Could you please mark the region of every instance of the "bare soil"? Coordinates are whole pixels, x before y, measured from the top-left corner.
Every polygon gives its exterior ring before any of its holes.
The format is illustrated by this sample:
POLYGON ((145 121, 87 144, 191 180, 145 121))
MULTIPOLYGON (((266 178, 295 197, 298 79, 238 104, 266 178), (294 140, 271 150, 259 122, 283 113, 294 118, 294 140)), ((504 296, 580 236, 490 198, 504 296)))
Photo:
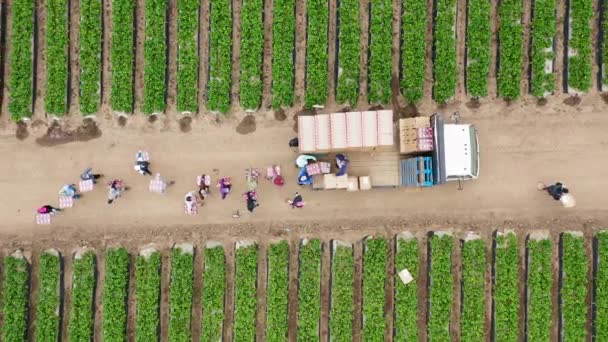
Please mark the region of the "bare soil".
POLYGON ((232 0, 232 9, 233 13, 232 18, 233 22, 232 33, 232 69, 231 92, 231 108, 238 110, 240 99, 239 95, 240 85, 240 79, 241 33, 241 16, 242 0, 232 0))
POLYGON ((306 64, 306 48, 307 26, 307 0, 296 1, 296 21, 295 44, 295 62, 294 99, 294 106, 303 105, 304 99, 306 64))
POLYGON ((192 117, 188 116, 183 116, 179 121, 180 131, 184 133, 190 132, 192 128, 191 126, 192 122, 192 117))
POLYGON ((262 81, 263 85, 262 89, 262 108, 269 109, 272 103, 272 37, 273 31, 272 27, 273 17, 273 1, 269 0, 264 0, 264 16, 263 20, 264 24, 264 54, 263 58, 262 81))
POLYGON ((205 109, 206 99, 206 92, 209 73, 209 19, 210 1, 202 1, 200 9, 199 18, 199 84, 198 100, 199 106, 199 113, 203 113, 205 109))
POLYGON ((360 39, 360 64, 359 106, 363 106, 367 104, 368 80, 369 77, 368 72, 369 48, 369 18, 370 0, 360 0, 360 25, 361 30, 360 39))
POLYGON ((337 70, 337 58, 338 50, 336 45, 338 41, 337 32, 337 4, 338 0, 328 0, 329 5, 328 36, 328 92, 327 105, 330 106, 336 102, 337 70))
POLYGON ((70 12, 69 25, 69 45, 70 53, 69 51, 70 67, 69 65, 70 73, 70 95, 69 102, 70 106, 69 110, 69 114, 73 116, 80 115, 79 99, 80 89, 80 66, 79 59, 80 37, 80 5, 79 1, 69 1, 70 12))
POLYGON ((555 41, 555 54, 554 63, 555 85, 555 90, 554 94, 560 95, 566 92, 563 85, 564 79, 564 53, 568 53, 564 48, 564 28, 565 4, 565 0, 556 0, 556 19, 557 27, 555 41))

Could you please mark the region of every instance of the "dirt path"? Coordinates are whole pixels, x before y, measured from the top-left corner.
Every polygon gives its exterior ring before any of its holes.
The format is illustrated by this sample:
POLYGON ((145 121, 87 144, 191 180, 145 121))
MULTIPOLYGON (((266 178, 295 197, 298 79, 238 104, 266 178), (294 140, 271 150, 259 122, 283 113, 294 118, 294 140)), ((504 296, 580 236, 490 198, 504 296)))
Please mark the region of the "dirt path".
POLYGON ((170 304, 170 297, 171 275, 171 255, 172 249, 161 249, 161 262, 160 305, 160 336, 162 342, 168 341, 169 333, 170 304))
POLYGON ((28 324, 26 336, 28 341, 33 341, 36 328, 36 323, 35 325, 37 314, 36 309, 37 301, 39 290, 39 260, 39 256, 33 256, 33 255, 28 258, 29 266, 29 289, 27 306, 28 306, 28 324))
POLYGON ((498 94, 497 86, 498 52, 498 31, 499 27, 498 16, 498 0, 490 0, 490 28, 491 32, 490 45, 490 61, 488 79, 488 99, 493 100, 497 98, 498 94))
POLYGON ((419 341, 427 341, 427 331, 426 329, 429 316, 429 306, 427 301, 429 282, 429 271, 430 273, 429 264, 430 260, 429 256, 428 235, 421 232, 416 235, 419 243, 420 260, 418 274, 420 275, 417 281, 418 291, 418 321, 419 341))
POLYGON ((264 41, 262 79, 263 84, 262 89, 262 108, 270 108, 272 101, 272 38, 273 31, 272 27, 273 17, 273 0, 264 0, 264 16, 263 20, 264 26, 264 41))
POLYGON ((305 84, 306 72, 306 54, 307 22, 307 0, 300 0, 296 2, 296 21, 295 44, 295 64, 294 66, 295 70, 294 93, 294 107, 296 107, 304 105, 305 84))
POLYGON ((240 99, 239 95, 240 89, 240 70, 241 42, 241 16, 242 0, 232 0, 232 6, 233 14, 232 18, 233 22, 232 33, 232 69, 231 92, 231 107, 233 111, 238 109, 240 105, 240 99))
POLYGON ((485 240, 485 270, 484 283, 485 313, 484 328, 486 341, 492 341, 492 320, 493 302, 492 298, 493 292, 493 272, 492 274, 493 266, 493 232, 489 231, 479 235, 485 240))
POLYGON ((202 0, 199 17, 199 77, 198 81, 199 89, 198 96, 199 110, 199 114, 206 112, 206 106, 207 86, 209 74, 209 22, 210 0, 202 0))
POLYGON ((598 42, 600 41, 599 35, 600 29, 599 25, 600 13, 600 1, 592 1, 593 12, 594 14, 592 20, 592 41, 591 64, 592 68, 591 75, 591 87, 589 91, 591 93, 595 93, 601 91, 600 79, 600 74, 599 74, 601 66, 598 63, 600 59, 597 58, 597 53, 602 50, 601 46, 598 46, 598 42))
POLYGON ((369 16, 370 0, 360 0, 360 29, 361 27, 360 38, 361 45, 360 52, 360 75, 359 82, 360 80, 359 93, 359 108, 368 105, 368 78, 369 76, 368 72, 369 48, 369 16))
POLYGON ((555 54, 554 63, 555 85, 555 94, 560 95, 566 92, 564 88, 564 57, 567 52, 564 48, 564 32, 565 0, 556 0, 556 23, 557 27, 555 41, 555 54))
POLYGON ((69 0, 69 51, 70 89, 70 96, 68 101, 69 105, 69 114, 72 116, 80 115, 79 101, 80 87, 80 67, 79 58, 80 36, 80 6, 79 1, 73 0, 69 0))
POLYGON ((127 299, 127 341, 135 341, 136 315, 136 286, 137 286, 135 277, 136 271, 136 259, 139 252, 135 249, 129 249, 129 275, 127 299))
POLYGON ((531 42, 530 35, 531 37, 531 24, 532 0, 523 0, 523 16, 522 21, 523 37, 522 52, 523 60, 521 77, 520 90, 523 97, 530 93, 529 89, 530 79, 530 62, 531 54, 530 50, 531 42))
POLYGON ((388 342, 392 342, 394 337, 394 323, 395 281, 395 241, 391 235, 387 236, 388 244, 387 263, 386 271, 387 279, 385 285, 385 304, 384 308, 385 322, 385 336, 384 340, 388 342))
POLYGON ((400 83, 401 79, 400 71, 401 67, 401 25, 402 7, 403 1, 399 0, 393 0, 392 36, 392 49, 391 80, 392 96, 393 108, 404 106, 405 101, 401 93, 400 83))
POLYGON ((2 64, 0 64, 2 71, 0 75, 0 90, 1 94, 0 99, 0 128, 4 128, 8 126, 10 119, 10 113, 8 112, 9 92, 8 86, 10 75, 10 70, 8 60, 10 53, 9 41, 12 33, 12 7, 11 5, 13 0, 5 0, 0 5, 2 13, 2 21, 0 28, 5 28, 3 33, 4 37, 0 36, 0 57, 2 64))
POLYGON ((526 242, 528 234, 517 234, 518 252, 518 289, 519 299, 518 322, 519 329, 520 335, 524 334, 526 325, 526 318, 527 290, 527 280, 526 275, 528 271, 528 267, 526 255, 526 242))
POLYGON ((144 52, 145 30, 145 0, 135 0, 135 19, 134 17, 135 25, 135 66, 134 89, 134 114, 141 114, 141 108, 143 104, 144 71, 144 52))
POLYGON ((43 0, 35 0, 35 12, 36 20, 34 24, 35 32, 34 30, 33 49, 33 64, 34 70, 33 85, 32 83, 34 98, 33 106, 34 110, 32 119, 45 119, 45 112, 44 97, 46 93, 46 80, 47 76, 46 59, 46 8, 43 0))

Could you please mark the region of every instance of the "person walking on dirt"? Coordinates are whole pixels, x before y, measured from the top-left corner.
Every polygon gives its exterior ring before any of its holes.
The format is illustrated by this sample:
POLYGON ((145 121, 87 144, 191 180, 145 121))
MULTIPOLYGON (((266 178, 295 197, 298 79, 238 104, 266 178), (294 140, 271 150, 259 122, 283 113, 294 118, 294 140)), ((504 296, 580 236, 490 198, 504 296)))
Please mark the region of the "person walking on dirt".
POLYGON ((53 214, 58 213, 62 210, 60 208, 56 208, 50 205, 45 205, 37 209, 37 212, 40 214, 53 214))
POLYGON ((544 190, 555 200, 559 201, 563 194, 565 194, 569 193, 569 190, 563 186, 562 182, 557 182, 553 185, 547 186, 543 185, 545 184, 539 183, 539 190, 544 190))
POLYGON ((95 184, 99 178, 103 177, 103 174, 96 174, 92 173, 92 168, 88 167, 80 176, 81 180, 85 181, 88 180, 92 180, 95 184))
POLYGON ((222 177, 218 182, 218 186, 220 189, 221 196, 222 200, 226 198, 230 191, 232 186, 230 180, 230 178, 226 177, 222 177))
POLYGON ((117 198, 121 196, 122 193, 128 189, 123 183, 122 180, 120 180, 116 179, 107 184, 109 188, 108 193, 108 199, 107 203, 110 204, 114 202, 117 198))
POLYGON ((210 184, 211 180, 210 176, 204 174, 200 176, 199 175, 198 184, 199 189, 198 193, 201 200, 205 200, 206 198, 210 193, 210 184))
POLYGON ((304 204, 304 202, 302 196, 298 193, 300 192, 296 192, 294 197, 293 200, 289 201, 288 202, 292 209, 297 208, 303 208, 304 204))

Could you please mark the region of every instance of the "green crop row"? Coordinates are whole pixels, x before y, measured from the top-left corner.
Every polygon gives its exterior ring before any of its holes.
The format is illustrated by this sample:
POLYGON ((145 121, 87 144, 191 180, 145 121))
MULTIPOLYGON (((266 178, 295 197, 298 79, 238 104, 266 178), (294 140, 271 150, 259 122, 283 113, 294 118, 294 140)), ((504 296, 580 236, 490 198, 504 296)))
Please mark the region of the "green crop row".
POLYGON ((300 245, 299 263, 298 309, 297 340, 302 342, 320 341, 319 331, 320 309, 321 256, 322 250, 321 240, 314 239, 300 245))
POLYGON ((450 341, 450 323, 454 283, 451 271, 452 263, 452 253, 454 242, 453 236, 444 235, 442 236, 437 235, 430 236, 430 251, 429 292, 429 315, 427 329, 428 337, 430 341, 450 341))
POLYGON ((28 310, 29 270, 27 261, 21 257, 8 256, 4 261, 3 309, 3 313, 4 323, 2 329, 2 341, 26 341, 26 336, 28 317, 28 310))
POLYGON ((371 0, 370 3, 371 8, 370 13, 369 76, 369 102, 384 104, 390 103, 392 94, 391 90, 392 66, 392 4, 392 0, 371 0))
POLYGON ((32 44, 34 27, 34 2, 29 0, 14 0, 11 7, 12 15, 12 27, 10 39, 8 39, 9 49, 10 74, 8 86, 10 90, 9 112, 10 112, 13 120, 17 121, 32 116, 33 96, 32 82, 33 66, 33 51, 32 44))
POLYGON ((47 74, 47 78, 45 100, 45 108, 47 113, 59 116, 63 115, 67 110, 68 63, 67 57, 68 45, 68 27, 67 18, 68 8, 66 0, 51 1, 46 3, 46 39, 47 45, 46 50, 47 74))
POLYGON ((494 297, 495 305, 495 339, 501 341, 518 341, 518 335, 519 300, 518 263, 519 258, 517 238, 514 233, 505 233, 507 234, 497 236, 495 240, 496 245, 495 256, 494 297))
POLYGON ((192 112, 196 112, 198 108, 198 71, 199 67, 198 48, 198 17, 200 1, 196 0, 181 0, 177 2, 178 10, 178 31, 177 35, 178 45, 177 88, 177 110, 182 112, 187 111, 192 112))
POLYGON ((577 90, 585 92, 591 87, 592 59, 592 32, 591 28, 593 16, 593 8, 591 0, 569 0, 570 10, 570 38, 567 46, 574 51, 575 55, 568 58, 568 86, 577 90))
POLYGON ((462 248, 462 295, 461 338, 464 341, 485 341, 484 325, 485 319, 485 250, 485 242, 480 239, 464 241, 462 248))
POLYGON ((466 80, 466 90, 469 95, 475 97, 486 97, 488 93, 488 77, 490 61, 490 40, 491 36, 490 17, 490 1, 486 0, 469 0, 467 8, 467 16, 468 20, 466 34, 467 57, 466 80))
POLYGON ((210 110, 224 113, 228 112, 230 105, 232 54, 232 0, 216 0, 211 3, 210 16, 210 42, 209 73, 210 77, 208 87, 207 102, 207 106, 210 110))
POLYGON ((288 303, 289 281, 289 244, 285 241, 270 245, 268 253, 268 276, 267 305, 266 340, 270 342, 279 342, 287 339, 288 327, 288 303))
POLYGON ((160 284, 161 280, 160 276, 161 258, 160 253, 156 251, 147 256, 138 256, 136 262, 136 288, 135 292, 136 298, 136 315, 135 340, 139 342, 157 341, 158 337, 158 332, 160 319, 159 315, 160 305, 160 284))
POLYGON ((127 0, 112 0, 112 29, 111 52, 112 78, 111 105, 113 110, 123 112, 129 113, 133 111, 133 91, 134 47, 133 43, 134 33, 134 18, 135 2, 127 0))
POLYGON ((418 308, 417 283, 419 268, 419 254, 418 241, 414 239, 408 240, 398 238, 396 247, 395 262, 395 319, 394 323, 395 327, 395 340, 402 341, 418 341, 418 329, 417 325, 418 315, 418 308), (406 285, 401 281, 397 273, 403 269, 407 269, 415 280, 406 285))
POLYGON ((219 246, 205 249, 203 279, 201 300, 202 308, 202 323, 201 342, 214 341, 220 341, 222 337, 224 314, 225 282, 225 256, 223 247, 219 246))
POLYGON ((256 338, 256 302, 258 246, 254 244, 246 247, 237 248, 236 255, 235 278, 234 277, 235 291, 234 326, 233 328, 235 341, 254 341, 256 338))
POLYGON ((264 39, 263 15, 264 7, 264 0, 243 0, 241 15, 241 59, 240 100, 241 106, 246 109, 253 110, 257 109, 260 105, 262 94, 262 70, 264 39))
POLYGON ((295 0, 273 0, 273 7, 272 38, 272 106, 277 109, 283 106, 290 106, 293 104, 294 84, 294 54, 295 32, 295 0))
POLYGON ((307 0, 307 6, 308 22, 307 31, 306 68, 306 88, 305 101, 306 107, 310 108, 314 105, 324 105, 327 99, 328 87, 328 0, 307 0))
POLYGON ((424 94, 425 68, 426 44, 425 36, 426 24, 427 6, 425 0, 402 0, 403 6, 402 28, 403 36, 401 45, 402 49, 402 70, 401 89, 406 100, 410 103, 416 103, 421 100, 424 94))
POLYGON ((59 323, 59 310, 60 304, 59 289, 61 274, 61 263, 59 255, 49 252, 45 252, 40 255, 38 280, 39 286, 36 308, 35 340, 41 342, 55 342, 58 340, 60 328, 59 323))
POLYGON ((586 337, 586 321, 587 307, 586 303, 587 291, 587 260, 583 236, 579 237, 566 233, 562 235, 562 262, 561 279, 562 287, 560 291, 562 319, 563 323, 562 329, 563 333, 562 337, 564 341, 583 341, 586 337))
POLYGON ((98 111, 100 103, 101 74, 102 34, 102 9, 101 2, 97 0, 80 0, 80 49, 79 53, 80 63, 80 110, 83 115, 89 115, 94 114, 98 111))
POLYGON ((191 340, 191 319, 193 292, 193 273, 194 261, 192 251, 185 251, 178 247, 172 249, 171 262, 171 279, 169 299, 170 306, 169 323, 169 341, 187 341, 191 340))
POLYGON ((435 100, 440 103, 444 103, 451 99, 455 93, 457 79, 456 44, 455 30, 456 12, 456 0, 437 0, 437 9, 434 21, 434 77, 433 96, 435 100))
POLYGON ((335 342, 342 341, 347 342, 352 341, 352 329, 354 312, 353 311, 353 289, 354 263, 352 247, 340 246, 336 246, 332 259, 331 279, 331 305, 329 321, 330 333, 330 340, 335 342))
POLYGON ((548 238, 541 240, 528 240, 527 244, 528 254, 528 277, 527 284, 528 292, 527 337, 529 341, 550 341, 552 320, 552 308, 551 289, 552 283, 551 260, 551 242, 548 238))
POLYGON ((359 89, 360 53, 360 31, 359 0, 339 0, 338 17, 339 26, 338 69, 338 75, 336 93, 336 98, 339 104, 347 103, 351 106, 355 107, 358 101, 359 89))
POLYGON ((363 261, 362 300, 362 311, 365 318, 363 324, 362 339, 366 341, 380 341, 384 340, 385 324, 384 308, 385 304, 385 289, 387 277, 388 243, 386 239, 382 238, 373 238, 365 241, 363 261))
POLYGON ((502 0, 499 5, 498 12, 500 25, 498 34, 499 38, 499 59, 498 82, 498 94, 504 98, 512 100, 517 99, 520 95, 520 86, 522 65, 523 43, 523 28, 521 23, 523 8, 522 0, 502 0))
POLYGON ((125 248, 112 248, 105 251, 105 274, 103 294, 103 340, 109 342, 121 342, 126 341, 127 308, 126 304, 129 278, 129 254, 125 248))
POLYGON ((608 341, 608 322, 605 318, 608 314, 608 231, 602 231, 597 234, 597 266, 595 278, 594 280, 595 294, 594 298, 596 307, 595 321, 596 341, 608 341))
POLYGON ((69 341, 91 341, 93 334, 94 313, 93 309, 94 303, 94 291, 96 282, 95 269, 95 254, 91 251, 87 251, 83 255, 74 257, 73 266, 73 282, 72 286, 70 316, 68 330, 69 341))
POLYGON ((554 75, 552 70, 548 73, 545 72, 545 61, 554 59, 553 44, 556 33, 556 0, 535 0, 533 6, 534 6, 531 33, 532 38, 531 57, 531 78, 530 82, 531 88, 531 93, 538 98, 543 98, 545 95, 554 91, 554 75))
MULTIPOLYGON (((143 104, 142 111, 147 114, 165 111, 165 100, 166 84, 165 80, 166 72, 166 43, 165 34, 166 12, 167 0, 145 0, 145 30, 144 53, 144 85, 143 104)), ((193 13, 189 15, 196 17, 193 13)))

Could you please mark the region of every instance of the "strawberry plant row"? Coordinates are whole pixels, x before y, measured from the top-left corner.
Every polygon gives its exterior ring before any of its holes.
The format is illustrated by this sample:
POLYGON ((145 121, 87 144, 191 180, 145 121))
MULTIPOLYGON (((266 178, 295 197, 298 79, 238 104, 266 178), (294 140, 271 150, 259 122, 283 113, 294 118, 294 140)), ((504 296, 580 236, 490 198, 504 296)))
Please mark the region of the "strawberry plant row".
POLYGON ((4 262, 3 297, 3 309, 2 311, 4 322, 2 329, 2 341, 26 341, 26 335, 28 323, 28 306, 29 274, 29 267, 28 263, 21 254, 15 254, 5 258, 4 262))
POLYGON ((562 324, 561 329, 561 333, 563 341, 581 341, 586 339, 586 320, 587 308, 586 304, 587 290, 587 260, 583 237, 568 233, 564 233, 561 238, 562 260, 560 274, 561 280, 560 299, 562 324))
POLYGON ((166 12, 167 0, 145 0, 145 30, 144 53, 144 90, 142 111, 146 114, 161 113, 165 111, 165 102, 166 84, 165 80, 166 72, 166 38, 165 34, 166 12))
POLYGON ((46 113, 58 116, 62 116, 67 110, 68 66, 68 28, 67 17, 68 9, 67 0, 57 0, 45 3, 46 13, 46 39, 47 43, 46 52, 47 81, 46 85, 45 104, 46 113))
POLYGON ((386 239, 382 238, 371 238, 366 240, 364 245, 363 268, 362 299, 363 328, 362 339, 368 341, 380 341, 384 340, 385 324, 384 308, 385 304, 385 289, 387 277, 388 247, 388 243, 386 239))
POLYGON ((370 12, 369 73, 369 102, 373 103, 388 104, 391 100, 392 36, 392 0, 370 0, 370 12))
POLYGON ((171 261, 171 275, 169 301, 170 305, 169 324, 169 341, 187 341, 191 340, 191 329, 190 331, 193 292, 193 272, 194 262, 192 249, 176 247, 172 250, 171 261))
POLYGON ((328 20, 328 0, 307 0, 307 7, 308 20, 307 31, 306 68, 306 82, 305 105, 309 108, 315 105, 319 105, 323 106, 326 102, 328 90, 328 20))
POLYGON ((490 40, 491 36, 490 17, 490 1, 486 0, 468 0, 467 12, 466 45, 467 52, 466 81, 466 90, 469 95, 477 98, 482 97, 486 97, 488 93, 488 77, 490 61, 490 40))
POLYGON ((402 56, 401 64, 402 68, 401 89, 406 100, 410 103, 416 103, 420 101, 424 94, 425 70, 425 63, 424 63, 426 52, 426 42, 425 38, 427 7, 425 0, 402 0, 403 7, 402 24, 402 36, 401 49, 402 56))
POLYGON ((232 57, 232 0, 216 0, 211 3, 210 16, 210 36, 209 73, 210 77, 208 85, 207 102, 207 106, 210 110, 224 113, 228 112, 230 105, 230 101, 232 57))
POLYGON ((255 243, 247 246, 237 246, 236 253, 235 278, 234 277, 235 291, 234 326, 233 328, 235 341, 254 341, 256 338, 256 305, 258 246, 255 243))
POLYGON ((93 334, 93 330, 94 296, 96 280, 95 261, 95 254, 91 251, 87 251, 82 254, 76 253, 73 262, 73 281, 71 293, 71 305, 69 318, 68 335, 70 341, 91 341, 93 334))
POLYGON ((338 73, 336 93, 336 98, 339 104, 347 103, 354 108, 358 104, 359 86, 360 56, 360 33, 359 0, 340 0, 338 10, 338 21, 339 25, 338 30, 339 35, 338 58, 338 73))
POLYGON ((554 76, 553 69, 554 51, 553 46, 556 33, 556 0, 535 0, 533 3, 531 42, 531 70, 530 89, 532 94, 538 98, 542 98, 554 91, 554 76))
POLYGON ((129 277, 129 254, 125 248, 110 248, 105 253, 105 273, 103 293, 103 340, 109 342, 121 342, 127 339, 126 331, 127 317, 127 296, 129 277))
POLYGON ((160 275, 161 259, 161 254, 157 251, 146 251, 146 255, 138 255, 136 262, 136 287, 135 291, 136 299, 136 316, 135 339, 138 342, 154 341, 158 339, 158 333, 160 318, 160 285, 161 279, 160 275))
POLYGON ((287 339, 288 329, 288 303, 289 281, 289 246, 286 241, 282 241, 271 245, 268 252, 268 265, 267 306, 266 337, 266 341, 273 342, 283 341, 287 339))
POLYGON ((417 325, 418 315, 418 310, 417 281, 419 274, 419 252, 418 241, 415 239, 404 239, 398 237, 396 241, 395 268, 395 315, 394 320, 395 330, 395 340, 402 341, 418 341, 418 329, 417 325), (406 268, 410 273, 414 280, 407 284, 403 283, 397 273, 406 268))
POLYGON ((202 308, 201 341, 218 341, 222 339, 223 324, 224 318, 225 278, 225 259, 224 248, 220 246, 209 247, 205 248, 204 257, 204 262, 203 279, 201 300, 202 308))
POLYGON ((133 105, 134 99, 133 95, 134 87, 133 83, 134 73, 134 20, 135 2, 127 0, 112 0, 112 35, 110 56, 111 58, 112 76, 111 95, 111 106, 114 111, 129 113, 133 111, 133 105))
POLYGON ((475 239, 464 241, 462 245, 462 296, 461 339, 464 341, 485 341, 484 323, 485 321, 485 265, 486 261, 485 254, 485 242, 480 239, 475 239))
POLYGON ((354 317, 353 298, 354 263, 352 245, 340 245, 334 241, 331 270, 331 304, 329 321, 330 333, 330 340, 335 342, 342 341, 347 342, 352 341, 352 326, 354 317))
POLYGON ((14 0, 11 7, 12 15, 12 25, 10 39, 8 39, 9 49, 10 73, 8 86, 10 91, 9 111, 13 120, 18 121, 32 116, 33 96, 33 44, 34 20, 33 22, 34 10, 34 2, 29 0, 14 0))
POLYGON ((316 239, 302 241, 299 252, 298 301, 298 311, 297 340, 301 342, 320 341, 319 331, 320 311, 320 305, 321 258, 322 248, 321 240, 316 239))
POLYGON ((608 322, 605 318, 608 314, 608 235, 608 231, 600 231, 596 237, 597 241, 596 250, 597 256, 595 268, 594 286, 595 290, 594 296, 595 308, 595 335, 596 341, 603 341, 608 340, 608 322))
POLYGON ((454 242, 453 237, 448 235, 433 235, 429 238, 430 270, 428 275, 429 293, 428 297, 429 303, 429 308, 427 330, 427 334, 430 341, 446 341, 450 340, 450 321, 453 298, 453 276, 451 272, 452 262, 452 253, 454 242))
POLYGON ((181 112, 196 112, 198 108, 198 71, 199 67, 198 46, 198 30, 199 26, 198 17, 200 1, 196 0, 182 0, 177 1, 178 11, 178 27, 177 38, 178 42, 177 89, 177 110, 181 112))
POLYGON ((455 24, 456 18, 456 0, 436 0, 436 4, 437 8, 434 20, 434 77, 433 96, 435 100, 440 103, 445 103, 453 97, 455 92, 457 77, 455 24))
POLYGON ((528 255, 527 266, 528 270, 527 289, 528 304, 527 313, 527 337, 529 341, 550 341, 552 320, 551 318, 552 314, 551 290, 552 282, 551 259, 551 241, 548 239, 540 240, 527 240, 527 247, 528 255))
POLYGON ((584 92, 588 91, 591 86, 591 76, 592 68, 591 64, 592 54, 592 37, 591 22, 593 18, 593 8, 591 0, 568 0, 569 25, 567 27, 569 35, 568 46, 568 86, 573 89, 584 92))
POLYGON ((295 33, 295 0, 273 0, 272 40, 272 104, 273 108, 277 109, 283 106, 289 107, 293 104, 294 82, 294 55, 295 33))
POLYGON ((59 325, 61 312, 60 309, 60 294, 61 262, 60 257, 56 251, 45 251, 40 255, 38 280, 39 286, 36 307, 35 340, 42 342, 55 342, 58 340, 60 327, 59 325))
POLYGON ((502 341, 518 341, 518 336, 519 296, 519 291, 518 272, 519 268, 518 263, 519 258, 517 238, 514 233, 498 234, 495 239, 495 259, 494 292, 494 313, 495 339, 502 341))
POLYGON ((80 110, 83 115, 90 115, 94 114, 98 111, 100 102, 101 76, 102 33, 102 11, 101 2, 97 0, 80 0, 80 48, 79 52, 80 64, 80 110))
POLYGON ((498 88, 498 94, 504 98, 510 100, 517 99, 520 95, 520 87, 523 51, 522 47, 523 41, 523 28, 521 23, 523 8, 522 0, 501 0, 498 9, 498 15, 500 19, 499 30, 498 35, 499 39, 498 88))
POLYGON ((241 15, 241 51, 240 100, 241 106, 248 110, 256 110, 260 105, 262 94, 262 68, 263 56, 264 34, 263 20, 264 0, 243 0, 241 15))

